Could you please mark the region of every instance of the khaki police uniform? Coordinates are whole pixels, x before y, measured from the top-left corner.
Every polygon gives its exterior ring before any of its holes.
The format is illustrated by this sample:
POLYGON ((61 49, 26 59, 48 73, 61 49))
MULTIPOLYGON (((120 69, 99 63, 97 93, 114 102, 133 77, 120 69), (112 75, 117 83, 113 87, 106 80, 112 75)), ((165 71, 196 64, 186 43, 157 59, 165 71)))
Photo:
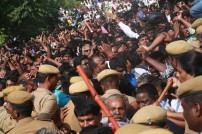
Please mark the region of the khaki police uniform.
POLYGON ((140 109, 135 113, 130 122, 133 123, 138 124, 149 125, 153 125, 157 126, 162 124, 166 124, 167 114, 166 110, 160 107, 160 106, 148 105, 150 106, 146 106, 140 109))
POLYGON ((48 117, 48 116, 51 117, 55 114, 58 108, 58 106, 57 102, 56 97, 53 93, 46 89, 42 88, 38 88, 33 92, 32 93, 34 96, 33 105, 34 103, 34 109, 32 113, 32 117, 42 119, 48 117))
MULTIPOLYGON (((117 78, 120 73, 115 70, 110 69, 106 69, 102 71, 97 75, 97 79, 99 82, 105 78, 110 75, 117 75, 117 78)), ((123 94, 117 89, 107 89, 104 94, 105 95, 100 96, 103 98, 108 98, 110 95, 115 94, 123 94)), ((136 101, 134 97, 128 96, 126 95, 128 99, 129 103, 129 104, 135 101, 136 101)))
MULTIPOLYGON (((81 126, 80 128, 79 123, 76 116, 75 117, 74 110, 75 106, 71 100, 67 103, 66 107, 68 107, 69 108, 68 115, 65 117, 64 122, 65 123, 69 124, 72 130, 76 130, 74 131, 79 132, 81 130, 81 126)), ((69 88, 69 93, 72 95, 79 93, 80 93, 84 92, 89 91, 89 90, 86 84, 82 79, 81 81, 81 77, 73 77, 76 78, 80 78, 75 80, 74 78, 74 83, 73 81, 69 88)))
MULTIPOLYGON (((53 131, 57 130, 57 129, 53 123, 51 122, 35 120, 31 117, 24 117, 26 118, 19 119, 16 124, 16 125, 12 130, 7 133, 10 134, 34 134, 39 130, 42 128, 48 128, 53 131)), ((20 106, 22 104, 33 99, 33 95, 25 91, 14 91, 7 96, 7 101, 13 104, 16 104, 20 106)))
POLYGON ((43 128, 47 128, 53 131, 56 131, 57 129, 54 124, 53 122, 45 121, 35 120, 31 117, 27 117, 27 118, 22 119, 18 121, 15 127, 16 128, 13 128, 10 132, 9 130, 8 134, 34 134, 39 130, 43 128))
MULTIPOLYGON (((190 96, 195 94, 200 93, 202 92, 201 84, 202 80, 202 76, 199 76, 195 77, 186 81, 180 85, 178 89, 177 90, 177 94, 179 97, 180 98, 187 97, 185 96, 190 96)), ((185 122, 185 132, 188 134, 197 134, 199 133, 192 130, 190 130, 186 121, 185 122)))
POLYGON ((10 114, 8 114, 6 110, 2 105, 0 108, 0 132, 4 133, 2 132, 6 133, 15 127, 16 122, 17 121, 13 119, 10 114))
POLYGON ((70 124, 68 125, 72 128, 70 129, 77 131, 75 132, 79 132, 81 130, 81 126, 80 128, 79 123, 74 113, 74 110, 75 106, 71 100, 70 100, 65 107, 68 107, 69 108, 68 115, 65 117, 64 122, 65 123, 70 124))
MULTIPOLYGON (((32 113, 32 117, 42 120, 46 120, 54 118, 52 117, 57 114, 56 111, 58 110, 58 106, 57 102, 56 97, 49 89, 42 88, 38 88, 32 93, 34 96, 33 102, 34 106, 34 109, 32 113)), ((44 64, 46 65, 41 65, 39 68, 38 73, 46 74, 48 75, 50 74, 59 75, 60 72, 59 72, 58 68, 55 67, 51 65, 48 65, 44 64)))
MULTIPOLYGON (((15 127, 16 121, 16 120, 12 118, 10 114, 8 114, 6 110, 2 105, 0 108, 0 132, 4 133, 2 132, 6 133, 15 127)), ((3 97, 8 95, 9 94, 14 91, 25 91, 26 89, 24 87, 20 86, 12 86, 8 87, 1 92, 0 93, 0 98, 4 98, 3 97)))
MULTIPOLYGON (((114 94, 122 94, 119 90, 115 89, 108 89, 101 97, 101 98, 106 99, 110 96, 114 94)), ((137 100, 133 97, 126 95, 125 96, 127 97, 129 104, 135 101, 137 100)))
POLYGON ((173 133, 165 129, 160 128, 156 128, 156 129, 147 130, 140 133, 138 134, 173 134, 173 133))
POLYGON ((116 130, 115 134, 138 134, 144 131, 152 129, 151 127, 150 129, 150 127, 138 124, 127 124, 125 125, 117 130, 116 130))
POLYGON ((73 84, 80 81, 83 81, 83 78, 80 76, 74 76, 70 78, 70 83, 73 84))
POLYGON ((187 41, 181 40, 177 40, 179 41, 174 41, 170 43, 166 46, 166 50, 169 55, 177 55, 185 53, 194 49, 195 48, 186 42, 187 41))
MULTIPOLYGON (((129 107, 127 111, 127 117, 131 118, 132 117, 134 112, 136 112, 137 108, 138 110, 138 105, 135 98, 131 96, 125 95, 127 98, 129 102, 129 107)), ((110 69, 106 69, 102 71, 97 75, 97 80, 100 82, 101 81, 108 76, 113 75, 117 75, 117 78, 120 73, 115 70, 110 69)), ((104 99, 107 99, 110 95, 115 94, 123 94, 117 89, 107 89, 104 94, 105 95, 100 96, 104 99)), ((104 113, 103 116, 104 117, 105 117, 104 113)))

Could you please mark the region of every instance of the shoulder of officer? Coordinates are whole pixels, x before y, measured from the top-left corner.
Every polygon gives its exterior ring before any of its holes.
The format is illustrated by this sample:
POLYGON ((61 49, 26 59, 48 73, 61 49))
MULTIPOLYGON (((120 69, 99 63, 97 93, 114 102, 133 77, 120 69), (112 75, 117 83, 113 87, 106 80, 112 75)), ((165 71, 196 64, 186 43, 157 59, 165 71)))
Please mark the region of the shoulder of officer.
POLYGON ((150 128, 150 127, 138 124, 127 124, 117 130, 115 133, 116 134, 137 134, 146 130, 149 130, 153 128, 150 128))
POLYGON ((168 130, 160 128, 156 128, 156 129, 147 130, 140 133, 138 134, 174 134, 168 130))

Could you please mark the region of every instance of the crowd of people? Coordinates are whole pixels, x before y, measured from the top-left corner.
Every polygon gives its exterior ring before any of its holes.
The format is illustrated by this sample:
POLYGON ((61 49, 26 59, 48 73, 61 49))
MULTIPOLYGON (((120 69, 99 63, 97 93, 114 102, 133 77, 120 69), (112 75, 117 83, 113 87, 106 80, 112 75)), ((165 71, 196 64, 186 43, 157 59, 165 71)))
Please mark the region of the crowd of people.
POLYGON ((202 90, 201 86, 202 78, 202 0, 188 1, 167 1, 161 2, 155 1, 132 1, 128 0, 124 1, 94 1, 86 0, 80 3, 84 5, 79 9, 77 5, 74 10, 70 11, 61 10, 61 19, 64 25, 56 28, 51 32, 44 32, 40 35, 27 40, 11 42, 8 42, 1 46, 0 61, 0 134, 105 134, 153 134, 157 133, 168 134, 196 134, 202 133, 202 90), (91 94, 89 88, 77 68, 81 67, 97 94, 91 94), (95 99, 95 95, 99 95, 111 114, 111 116, 104 112, 102 108, 95 99), (113 117, 120 128, 118 130, 113 122, 109 121, 113 117))

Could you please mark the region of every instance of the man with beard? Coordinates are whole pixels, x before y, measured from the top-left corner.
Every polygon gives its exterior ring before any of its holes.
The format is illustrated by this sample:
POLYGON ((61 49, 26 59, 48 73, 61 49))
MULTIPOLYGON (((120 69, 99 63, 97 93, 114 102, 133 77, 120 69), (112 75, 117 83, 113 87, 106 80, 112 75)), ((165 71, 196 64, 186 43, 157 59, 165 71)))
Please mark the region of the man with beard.
POLYGON ((105 101, 105 102, 114 118, 117 122, 123 122, 128 123, 129 121, 126 117, 126 115, 128 107, 129 104, 127 99, 125 95, 119 94, 112 94, 114 95, 110 95, 105 101))

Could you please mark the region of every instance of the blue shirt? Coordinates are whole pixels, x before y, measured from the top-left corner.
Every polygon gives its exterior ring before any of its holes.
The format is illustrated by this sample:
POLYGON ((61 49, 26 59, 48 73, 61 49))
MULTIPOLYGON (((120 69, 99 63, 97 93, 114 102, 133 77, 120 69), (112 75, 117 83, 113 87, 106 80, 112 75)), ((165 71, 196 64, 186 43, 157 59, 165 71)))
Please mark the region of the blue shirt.
POLYGON ((70 96, 67 94, 63 93, 60 89, 61 89, 61 85, 57 87, 53 92, 53 93, 56 97, 57 98, 57 102, 60 108, 65 106, 70 100, 70 96))
POLYGON ((126 74, 127 79, 128 79, 133 86, 133 87, 137 87, 137 84, 135 76, 133 73, 130 73, 126 74))

